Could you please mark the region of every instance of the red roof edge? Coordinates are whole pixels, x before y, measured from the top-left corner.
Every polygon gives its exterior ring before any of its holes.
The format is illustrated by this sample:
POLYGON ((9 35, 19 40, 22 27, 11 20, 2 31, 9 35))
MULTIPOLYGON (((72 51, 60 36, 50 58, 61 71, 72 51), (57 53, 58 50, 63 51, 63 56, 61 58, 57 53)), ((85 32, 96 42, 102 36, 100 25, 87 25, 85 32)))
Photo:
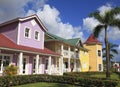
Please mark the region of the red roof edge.
POLYGON ((46 48, 42 49, 35 48, 31 47, 18 45, 12 41, 4 35, 0 33, 0 47, 12 49, 20 50, 33 52, 40 53, 46 55, 57 56, 61 56, 61 55, 46 48))
POLYGON ((98 41, 98 39, 94 37, 94 35, 92 33, 84 43, 85 44, 102 44, 102 42, 98 41))

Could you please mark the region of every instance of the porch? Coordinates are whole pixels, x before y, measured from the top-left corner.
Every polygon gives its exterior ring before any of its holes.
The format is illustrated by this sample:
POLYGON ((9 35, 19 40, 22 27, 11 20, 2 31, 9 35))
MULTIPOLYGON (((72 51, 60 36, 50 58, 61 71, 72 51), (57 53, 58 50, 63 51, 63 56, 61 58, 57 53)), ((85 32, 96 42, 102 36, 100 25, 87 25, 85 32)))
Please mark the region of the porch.
POLYGON ((51 55, 49 55, 41 53, 32 52, 28 51, 23 51, 8 49, 1 49, 0 52, 0 75, 2 75, 5 67, 11 64, 12 64, 18 67, 18 75, 22 75, 37 74, 46 74, 53 75, 51 74, 57 75, 59 75, 63 72, 59 71, 61 70, 60 66, 57 66, 56 60, 59 60, 57 59, 61 60, 60 57, 51 55))

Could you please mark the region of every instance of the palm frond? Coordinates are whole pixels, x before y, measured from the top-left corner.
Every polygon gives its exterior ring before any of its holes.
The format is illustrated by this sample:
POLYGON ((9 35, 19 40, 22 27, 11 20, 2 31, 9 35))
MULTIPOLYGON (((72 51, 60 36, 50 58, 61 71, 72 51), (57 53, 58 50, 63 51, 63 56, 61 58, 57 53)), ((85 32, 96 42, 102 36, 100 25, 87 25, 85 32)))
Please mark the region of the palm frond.
POLYGON ((120 31, 120 19, 113 19, 110 24, 110 26, 117 27, 118 27, 120 31))
POLYGON ((112 44, 111 47, 112 48, 118 47, 120 46, 116 44, 112 44))
POLYGON ((98 25, 94 28, 93 33, 95 38, 99 38, 98 37, 100 33, 104 27, 103 25, 98 25))
POLYGON ((113 9, 111 9, 111 14, 114 15, 119 14, 120 12, 120 7, 116 7, 113 9))
POLYGON ((118 54, 118 51, 115 49, 111 49, 111 52, 115 54, 118 54))
POLYGON ((99 22, 103 23, 103 17, 99 14, 101 13, 97 11, 95 12, 90 14, 89 17, 93 17, 99 21, 99 22))
POLYGON ((106 48, 102 48, 102 52, 106 51, 106 48))

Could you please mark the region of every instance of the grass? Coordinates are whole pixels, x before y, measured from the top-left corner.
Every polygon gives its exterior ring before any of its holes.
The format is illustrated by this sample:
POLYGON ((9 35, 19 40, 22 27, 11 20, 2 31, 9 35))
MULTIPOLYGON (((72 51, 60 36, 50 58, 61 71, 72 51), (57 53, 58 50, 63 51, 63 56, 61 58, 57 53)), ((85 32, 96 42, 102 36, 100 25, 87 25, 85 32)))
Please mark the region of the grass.
MULTIPOLYGON (((120 87, 120 75, 116 74, 117 73, 112 73, 111 75, 111 79, 114 80, 118 80, 118 86, 116 87, 120 87)), ((106 75, 104 74, 98 75, 100 74, 97 74, 89 76, 91 77, 95 77, 102 78, 106 78, 106 75)))
POLYGON ((15 87, 81 87, 79 86, 75 86, 66 84, 56 83, 51 83, 42 82, 38 83, 35 83, 22 85, 16 86, 12 86, 15 87))
MULTIPOLYGON (((120 80, 120 76, 118 74, 114 73, 111 74, 111 79, 114 80, 120 80)), ((103 74, 98 75, 100 74, 95 74, 90 76, 91 77, 95 77, 102 78, 106 78, 106 76, 107 75, 103 74)))

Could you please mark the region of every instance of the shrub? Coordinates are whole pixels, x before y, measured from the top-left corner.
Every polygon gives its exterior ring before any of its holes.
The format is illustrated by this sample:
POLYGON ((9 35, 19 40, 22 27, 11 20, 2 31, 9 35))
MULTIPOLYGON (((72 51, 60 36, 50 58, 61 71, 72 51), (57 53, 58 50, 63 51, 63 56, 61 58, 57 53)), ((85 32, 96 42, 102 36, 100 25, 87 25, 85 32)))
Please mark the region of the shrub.
POLYGON ((19 85, 31 83, 40 82, 47 82, 62 83, 76 85, 84 87, 115 87, 117 86, 117 82, 116 81, 106 80, 97 79, 85 78, 80 78, 65 76, 58 76, 42 75, 20 75, 18 76, 4 76, 0 78, 0 87, 6 87, 19 85))
POLYGON ((18 74, 17 73, 17 68, 18 70, 17 66, 10 64, 12 65, 10 65, 6 67, 5 68, 3 72, 3 75, 7 75, 10 76, 18 74))

